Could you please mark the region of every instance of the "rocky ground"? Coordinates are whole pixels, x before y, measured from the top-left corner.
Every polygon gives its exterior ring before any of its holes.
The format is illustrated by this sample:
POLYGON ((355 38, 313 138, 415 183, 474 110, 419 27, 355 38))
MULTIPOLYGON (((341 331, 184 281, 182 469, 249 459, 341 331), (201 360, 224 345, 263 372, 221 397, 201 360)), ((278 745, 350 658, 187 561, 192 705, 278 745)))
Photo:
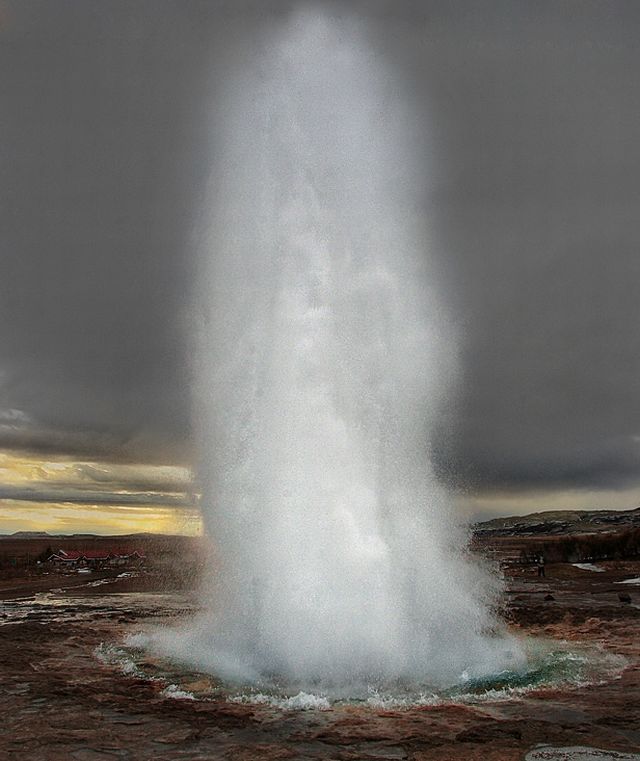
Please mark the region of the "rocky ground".
POLYGON ((315 759, 379 761, 383 759, 492 761, 531 758, 555 761, 563 756, 539 745, 580 746, 610 750, 609 755, 564 755, 568 758, 624 759, 640 750, 640 584, 619 584, 640 576, 640 561, 599 563, 600 572, 566 563, 546 566, 546 578, 538 578, 534 569, 517 569, 509 580, 505 614, 514 630, 526 636, 542 636, 602 646, 608 652, 624 656, 627 665, 617 677, 598 685, 539 689, 509 700, 488 700, 468 705, 441 705, 388 710, 361 706, 335 706, 328 710, 289 711, 264 705, 246 705, 217 700, 179 700, 166 690, 166 683, 124 674, 121 665, 102 662, 95 654, 101 643, 120 643, 125 635, 158 620, 188 615, 195 603, 186 592, 168 593, 155 590, 150 576, 98 578, 57 577, 39 578, 35 587, 5 583, 0 606, 0 759, 99 761, 145 759, 157 761, 315 759))

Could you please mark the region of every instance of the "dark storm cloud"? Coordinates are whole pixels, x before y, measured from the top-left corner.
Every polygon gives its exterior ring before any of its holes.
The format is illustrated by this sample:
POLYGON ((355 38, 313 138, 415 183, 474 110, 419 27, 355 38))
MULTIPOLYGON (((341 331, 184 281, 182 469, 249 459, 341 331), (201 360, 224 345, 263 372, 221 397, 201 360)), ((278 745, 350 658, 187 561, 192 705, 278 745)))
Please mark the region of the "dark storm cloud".
POLYGON ((460 361, 463 375, 458 395, 450 400, 435 446, 441 472, 457 482, 498 486, 539 486, 608 487, 640 482, 637 435, 640 431, 640 232, 639 49, 640 7, 636 2, 507 3, 424 5, 426 23, 409 25, 389 46, 390 55, 400 56, 433 134, 432 153, 422 163, 431 169, 428 215, 452 313, 462 337, 460 361))
MULTIPOLYGON (((444 413, 434 445, 440 471, 453 482, 499 486, 622 486, 640 479, 637 436, 640 432, 640 168, 639 5, 634 2, 407 2, 317 3, 338 14, 350 9, 370 19, 372 38, 389 65, 402 73, 429 147, 417 150, 415 167, 424 177, 425 194, 414 210, 425 219, 453 318, 460 333, 461 382, 444 413)), ((0 446, 45 452, 91 453, 113 459, 190 460, 189 331, 197 217, 215 140, 216 90, 231 81, 225 52, 255 44, 255 30, 283 16, 297 4, 260 2, 25 1, 6 3, 0 17, 1 180, 0 361, 0 446)))
POLYGON ((187 481, 183 473, 168 475, 163 472, 159 474, 147 469, 143 471, 145 475, 136 477, 128 472, 123 473, 115 466, 102 467, 94 464, 80 463, 73 466, 73 472, 82 480, 88 482, 89 488, 97 486, 115 491, 174 492, 192 492, 191 483, 187 481))
POLYGON ((190 495, 159 492, 137 492, 132 493, 101 491, 75 488, 61 484, 53 489, 49 484, 33 482, 31 486, 25 487, 4 485, 0 486, 0 500, 46 503, 93 504, 120 506, 165 506, 190 508, 194 506, 194 500, 190 495))
POLYGON ((1 207, 2 255, 0 286, 0 405, 25 412, 32 424, 0 433, 1 445, 47 450, 81 451, 172 459, 183 457, 188 433, 188 365, 185 327, 189 311, 191 266, 189 233, 205 167, 201 160, 206 124, 202 114, 208 44, 197 4, 183 9, 179 3, 81 2, 25 2, 6 3, 0 22, 0 97, 2 104, 1 207), (127 442, 136 441, 139 452, 127 452, 127 442))
MULTIPOLYGON (((640 481, 640 436, 629 436, 586 443, 569 450, 550 449, 545 455, 532 456, 525 446, 514 447, 508 452, 501 452, 499 457, 494 451, 485 452, 462 449, 466 469, 457 474, 459 479, 468 485, 493 490, 530 489, 540 487, 563 490, 576 488, 589 489, 621 490, 637 486, 640 481)), ((443 468, 443 477, 450 474, 443 468)))

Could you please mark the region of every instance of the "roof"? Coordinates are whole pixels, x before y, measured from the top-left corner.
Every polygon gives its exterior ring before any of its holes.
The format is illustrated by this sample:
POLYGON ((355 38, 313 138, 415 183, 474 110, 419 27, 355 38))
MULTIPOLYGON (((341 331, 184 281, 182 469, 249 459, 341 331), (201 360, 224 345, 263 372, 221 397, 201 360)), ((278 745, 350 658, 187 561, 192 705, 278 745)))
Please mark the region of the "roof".
POLYGON ((108 551, 85 551, 72 550, 64 552, 64 559, 75 560, 84 558, 87 559, 108 559, 112 554, 108 551))
POLYGON ((136 556, 140 558, 146 558, 145 552, 138 550, 124 550, 120 549, 115 551, 111 550, 71 550, 67 551, 60 549, 58 553, 54 553, 51 557, 57 558, 61 560, 70 561, 74 561, 83 559, 88 560, 106 560, 114 558, 126 558, 136 556))
POLYGON ((127 557, 137 555, 142 558, 146 556, 145 552, 139 549, 125 548, 118 548, 111 551, 111 555, 119 557, 127 557))

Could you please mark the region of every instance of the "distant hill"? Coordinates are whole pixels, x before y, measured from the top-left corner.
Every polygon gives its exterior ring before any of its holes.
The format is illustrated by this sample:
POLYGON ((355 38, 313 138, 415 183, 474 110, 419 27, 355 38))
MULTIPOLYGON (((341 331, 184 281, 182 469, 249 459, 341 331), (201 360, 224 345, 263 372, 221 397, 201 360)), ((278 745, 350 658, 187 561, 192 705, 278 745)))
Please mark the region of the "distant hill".
POLYGON ((630 510, 556 511, 538 512, 523 516, 502 517, 474 524, 473 531, 477 537, 504 536, 522 536, 584 534, 606 532, 611 532, 640 527, 640 507, 630 510))
POLYGON ((138 539, 142 540, 151 539, 152 541, 160 539, 184 538, 184 535, 178 535, 160 534, 148 532, 142 532, 130 534, 119 534, 113 535, 86 533, 60 534, 54 534, 43 531, 19 531, 9 534, 0 534, 0 541, 6 540, 27 539, 42 539, 69 540, 88 540, 101 542, 104 541, 133 540, 138 539))

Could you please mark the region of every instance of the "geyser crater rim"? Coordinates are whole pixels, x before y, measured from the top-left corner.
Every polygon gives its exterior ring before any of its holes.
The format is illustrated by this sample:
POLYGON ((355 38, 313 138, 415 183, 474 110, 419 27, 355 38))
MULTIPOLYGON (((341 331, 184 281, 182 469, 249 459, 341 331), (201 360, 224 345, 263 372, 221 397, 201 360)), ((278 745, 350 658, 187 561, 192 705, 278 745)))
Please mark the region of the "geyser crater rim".
POLYGON ((162 695, 167 698, 257 706, 288 711, 311 710, 330 710, 335 707, 353 705, 373 709, 405 709, 451 705, 468 705, 517 700, 535 691, 553 688, 577 689, 604 684, 618 678, 628 663, 623 656, 611 653, 592 643, 558 641, 539 638, 527 640, 523 645, 527 653, 527 669, 521 672, 502 671, 479 679, 468 679, 463 673, 458 684, 437 688, 420 683, 372 684, 344 685, 338 690, 328 690, 320 684, 282 684, 273 679, 270 683, 240 684, 221 680, 209 671, 195 670, 183 662, 153 651, 151 638, 143 633, 128 636, 121 645, 102 643, 94 653, 101 662, 120 668, 124 675, 163 684, 162 695))

